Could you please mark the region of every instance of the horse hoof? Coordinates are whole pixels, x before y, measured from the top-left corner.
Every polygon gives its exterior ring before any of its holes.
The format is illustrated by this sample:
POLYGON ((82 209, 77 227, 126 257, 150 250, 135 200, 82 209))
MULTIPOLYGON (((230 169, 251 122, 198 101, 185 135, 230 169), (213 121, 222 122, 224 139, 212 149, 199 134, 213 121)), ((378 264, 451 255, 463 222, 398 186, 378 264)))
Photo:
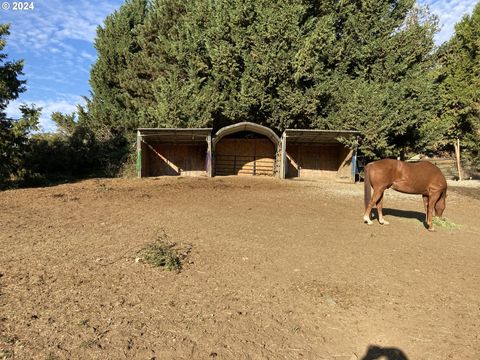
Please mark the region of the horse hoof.
POLYGON ((380 224, 385 225, 389 225, 390 223, 388 221, 384 220, 380 222, 380 224))
POLYGON ((431 232, 435 232, 435 230, 433 227, 431 228, 426 229, 431 232))
POLYGON ((364 223, 366 223, 368 225, 372 225, 373 223, 373 222, 369 220, 365 220, 364 218, 364 223))

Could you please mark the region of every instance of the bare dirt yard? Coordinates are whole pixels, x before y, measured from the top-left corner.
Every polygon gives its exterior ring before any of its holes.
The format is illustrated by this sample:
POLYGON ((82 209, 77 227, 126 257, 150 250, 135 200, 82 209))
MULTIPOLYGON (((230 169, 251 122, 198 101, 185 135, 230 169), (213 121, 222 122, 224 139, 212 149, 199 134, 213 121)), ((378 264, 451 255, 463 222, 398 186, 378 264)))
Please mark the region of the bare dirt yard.
POLYGON ((53 360, 60 359, 322 359, 353 360, 480 359, 480 187, 450 187, 445 214, 454 228, 437 227, 436 233, 427 232, 422 223, 424 217, 421 197, 386 191, 384 208, 389 225, 363 225, 363 184, 350 184, 321 181, 282 181, 276 179, 221 177, 213 178, 96 179, 49 187, 2 191, 0 197, 0 358, 53 360), (138 251, 164 233, 187 255, 180 273, 156 268, 137 259, 138 251))

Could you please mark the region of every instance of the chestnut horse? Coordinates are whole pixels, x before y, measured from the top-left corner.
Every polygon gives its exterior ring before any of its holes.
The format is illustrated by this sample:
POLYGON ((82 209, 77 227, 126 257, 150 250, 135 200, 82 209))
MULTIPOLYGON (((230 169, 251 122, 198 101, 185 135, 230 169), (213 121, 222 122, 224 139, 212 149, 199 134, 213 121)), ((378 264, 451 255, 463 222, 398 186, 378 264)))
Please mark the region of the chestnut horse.
POLYGON ((403 193, 412 194, 421 194, 423 197, 424 206, 426 214, 426 224, 429 231, 434 231, 432 223, 434 209, 437 216, 441 217, 446 205, 445 201, 446 197, 447 187, 446 179, 438 167, 427 161, 423 161, 415 163, 409 163, 392 159, 384 159, 367 164, 365 168, 365 176, 364 189, 365 205, 364 222, 371 225, 370 214, 374 205, 377 206, 379 224, 389 224, 384 220, 382 211, 384 191, 390 187, 395 190, 403 193), (371 194, 371 186, 373 189, 373 197, 371 194))

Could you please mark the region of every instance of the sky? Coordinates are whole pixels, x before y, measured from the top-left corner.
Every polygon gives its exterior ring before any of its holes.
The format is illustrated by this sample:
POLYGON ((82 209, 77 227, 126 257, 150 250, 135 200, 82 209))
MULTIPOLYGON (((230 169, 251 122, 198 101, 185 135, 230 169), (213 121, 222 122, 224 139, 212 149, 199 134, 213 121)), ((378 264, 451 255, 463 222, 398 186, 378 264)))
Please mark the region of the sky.
MULTIPOLYGON (((71 113, 76 111, 76 104, 85 104, 83 96, 90 96, 89 71, 97 56, 93 43, 96 35, 97 26, 102 25, 106 17, 121 6, 124 0, 43 0, 21 1, 32 5, 22 10, 14 10, 14 0, 0 0, 0 23, 10 23, 10 34, 7 38, 7 47, 2 51, 8 55, 7 60, 24 60, 24 74, 22 78, 27 80, 27 91, 16 100, 9 103, 6 111, 9 118, 20 118, 19 104, 34 104, 43 109, 40 121, 41 130, 47 132, 55 132, 55 125, 50 119, 51 112, 71 113)), ((471 14, 477 0, 417 0, 422 5, 427 5, 431 12, 438 16, 441 29, 436 38, 436 43, 439 45, 453 36, 455 24, 467 14, 471 14)))

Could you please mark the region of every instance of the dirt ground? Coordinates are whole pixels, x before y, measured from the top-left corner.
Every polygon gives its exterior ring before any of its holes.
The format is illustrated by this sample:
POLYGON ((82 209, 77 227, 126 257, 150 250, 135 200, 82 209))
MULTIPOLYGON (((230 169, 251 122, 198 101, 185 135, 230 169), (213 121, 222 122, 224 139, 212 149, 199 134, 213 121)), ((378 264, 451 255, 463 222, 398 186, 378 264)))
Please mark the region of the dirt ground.
POLYGON ((432 234, 423 227, 422 198, 386 191, 384 208, 389 225, 363 225, 363 185, 314 181, 283 181, 275 179, 226 177, 216 178, 97 179, 49 187, 2 191, 0 197, 0 358, 31 359, 334 359, 342 360, 394 359, 480 359, 480 187, 451 187, 444 216, 460 227, 453 229, 439 228, 432 234), (192 248, 180 273, 170 272, 136 261, 137 251, 160 236, 164 230, 180 249, 192 248))

